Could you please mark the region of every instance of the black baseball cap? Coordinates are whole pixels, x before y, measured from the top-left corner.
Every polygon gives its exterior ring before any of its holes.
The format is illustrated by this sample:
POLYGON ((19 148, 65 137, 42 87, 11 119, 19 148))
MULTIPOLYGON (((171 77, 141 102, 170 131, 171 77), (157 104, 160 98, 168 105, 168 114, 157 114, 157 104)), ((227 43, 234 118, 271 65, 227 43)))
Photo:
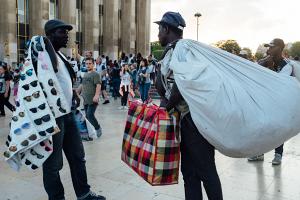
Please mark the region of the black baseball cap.
POLYGON ((3 61, 0 61, 0 66, 3 67, 7 67, 7 63, 3 61))
POLYGON ((278 38, 273 39, 269 44, 267 44, 263 45, 266 47, 273 47, 277 46, 281 48, 282 49, 284 49, 285 45, 283 40, 278 38))
POLYGON ((186 25, 185 21, 181 15, 177 12, 173 12, 169 11, 170 12, 166 12, 163 16, 161 20, 159 21, 153 22, 157 24, 165 23, 176 28, 177 28, 181 30, 183 30, 186 25))
POLYGON ((45 33, 49 33, 49 32, 58 28, 63 28, 68 30, 72 30, 73 29, 72 25, 68 24, 67 24, 64 22, 58 19, 54 19, 47 21, 44 27, 45 33))

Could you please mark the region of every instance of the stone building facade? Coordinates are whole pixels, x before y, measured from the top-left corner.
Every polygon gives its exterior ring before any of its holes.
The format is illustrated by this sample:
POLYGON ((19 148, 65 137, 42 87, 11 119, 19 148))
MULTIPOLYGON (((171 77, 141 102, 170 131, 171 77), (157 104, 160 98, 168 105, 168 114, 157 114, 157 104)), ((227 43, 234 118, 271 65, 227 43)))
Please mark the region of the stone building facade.
POLYGON ((94 51, 94 57, 103 54, 107 55, 113 59, 117 59, 121 52, 137 54, 139 51, 144 57, 150 53, 150 14, 151 0, 37 0, 0 0, 1 5, 0 10, 0 59, 12 63, 17 63, 20 58, 24 55, 25 44, 33 35, 44 34, 43 28, 46 21, 50 19, 57 18, 71 24, 74 28, 69 34, 69 45, 64 54, 75 57, 78 52, 82 55, 84 51, 94 51))

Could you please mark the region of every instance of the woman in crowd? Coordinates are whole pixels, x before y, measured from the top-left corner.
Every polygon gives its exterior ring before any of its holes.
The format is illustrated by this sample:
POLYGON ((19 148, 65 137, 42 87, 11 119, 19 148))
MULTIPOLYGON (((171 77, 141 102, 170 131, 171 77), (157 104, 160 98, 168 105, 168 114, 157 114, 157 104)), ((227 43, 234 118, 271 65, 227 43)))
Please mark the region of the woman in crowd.
POLYGON ((143 58, 140 63, 140 68, 138 72, 138 80, 140 95, 143 102, 146 102, 148 99, 148 93, 150 88, 151 82, 150 77, 150 73, 151 73, 148 66, 148 62, 147 59, 143 58))
POLYGON ((121 107, 118 108, 120 109, 127 109, 127 104, 128 96, 130 88, 131 81, 131 77, 129 73, 129 68, 128 64, 124 64, 121 69, 120 74, 121 77, 120 92, 122 96, 121 99, 121 107))

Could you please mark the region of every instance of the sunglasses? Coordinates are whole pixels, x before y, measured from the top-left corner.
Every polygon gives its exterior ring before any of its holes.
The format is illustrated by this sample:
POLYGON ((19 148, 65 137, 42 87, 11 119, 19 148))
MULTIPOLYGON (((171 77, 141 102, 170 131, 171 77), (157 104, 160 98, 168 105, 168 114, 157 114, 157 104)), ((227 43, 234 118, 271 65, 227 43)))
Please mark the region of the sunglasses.
POLYGON ((46 115, 40 118, 34 120, 34 123, 37 125, 41 125, 43 121, 44 122, 49 122, 51 118, 49 114, 46 115))
POLYGON ((49 128, 44 131, 42 131, 38 132, 40 136, 46 136, 48 132, 50 134, 54 132, 54 127, 51 127, 49 128))
POLYGON ((10 152, 9 151, 5 151, 3 155, 5 156, 3 157, 9 158, 10 156, 10 152))
POLYGON ((32 149, 30 151, 31 155, 36 156, 37 156, 38 159, 42 159, 45 157, 43 155, 39 154, 35 151, 32 149))
POLYGON ((60 106, 59 111, 62 113, 66 113, 67 111, 66 110, 62 108, 61 104, 61 100, 59 97, 57 100, 57 103, 56 103, 59 108, 60 106))
POLYGON ((27 96, 22 99, 26 100, 27 102, 31 102, 32 98, 33 95, 34 98, 39 98, 40 97, 40 93, 38 90, 36 93, 35 91, 32 95, 32 96, 27 96))
POLYGON ((28 76, 32 76, 33 72, 33 71, 34 70, 30 69, 28 70, 24 73, 20 75, 20 79, 23 80, 27 79, 26 78, 26 74, 28 76))
POLYGON ((14 130, 14 134, 19 135, 22 133, 22 129, 29 129, 30 127, 30 123, 25 123, 20 127, 22 128, 18 128, 14 130))
POLYGON ((12 120, 16 122, 17 120, 18 122, 18 117, 19 115, 19 117, 24 117, 25 115, 25 113, 23 112, 19 112, 19 113, 18 116, 12 116, 14 117, 12 117, 12 120))
POLYGON ((9 151, 14 152, 18 151, 17 150, 17 146, 14 145, 9 147, 9 151))
POLYGON ((36 108, 34 108, 28 109, 33 113, 37 113, 38 109, 43 110, 46 108, 46 104, 44 103, 40 105, 36 108))
POLYGON ((29 90, 31 84, 32 87, 37 87, 37 82, 39 81, 34 81, 28 84, 23 85, 22 88, 25 90, 29 90))
POLYGON ((26 158, 25 164, 27 165, 31 165, 31 169, 35 170, 36 169, 38 168, 36 165, 31 163, 31 161, 30 161, 27 159, 26 158))
MULTIPOLYGON (((41 143, 40 141, 40 146, 44 147, 46 149, 44 150, 48 152, 51 151, 53 150, 45 144, 46 143, 42 141, 41 143)), ((50 142, 50 141, 49 140, 49 142, 50 142)))
POLYGON ((29 141, 33 141, 37 139, 37 135, 33 134, 29 136, 28 139, 27 141, 27 139, 21 142, 21 145, 25 147, 29 145, 29 141))

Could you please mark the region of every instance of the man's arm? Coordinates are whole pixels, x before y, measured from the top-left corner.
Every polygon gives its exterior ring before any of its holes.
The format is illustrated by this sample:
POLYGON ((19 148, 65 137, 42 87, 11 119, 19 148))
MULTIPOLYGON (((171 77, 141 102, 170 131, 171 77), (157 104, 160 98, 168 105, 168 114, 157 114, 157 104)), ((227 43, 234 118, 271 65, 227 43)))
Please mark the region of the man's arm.
POLYGON ((170 97, 168 103, 167 101, 166 107, 167 111, 169 111, 177 105, 183 100, 183 98, 178 88, 176 83, 174 83, 172 88, 171 91, 170 97))
POLYGON ((10 82, 8 79, 6 82, 6 88, 4 96, 6 99, 9 95, 10 82))
POLYGON ((94 84, 96 84, 96 89, 95 94, 93 98, 93 102, 98 104, 101 91, 101 82, 100 77, 97 72, 96 75, 94 77, 94 84))
POLYGON ((97 84, 96 89, 95 96, 93 97, 93 101, 94 103, 98 103, 99 101, 100 94, 101 90, 101 84, 97 84))

